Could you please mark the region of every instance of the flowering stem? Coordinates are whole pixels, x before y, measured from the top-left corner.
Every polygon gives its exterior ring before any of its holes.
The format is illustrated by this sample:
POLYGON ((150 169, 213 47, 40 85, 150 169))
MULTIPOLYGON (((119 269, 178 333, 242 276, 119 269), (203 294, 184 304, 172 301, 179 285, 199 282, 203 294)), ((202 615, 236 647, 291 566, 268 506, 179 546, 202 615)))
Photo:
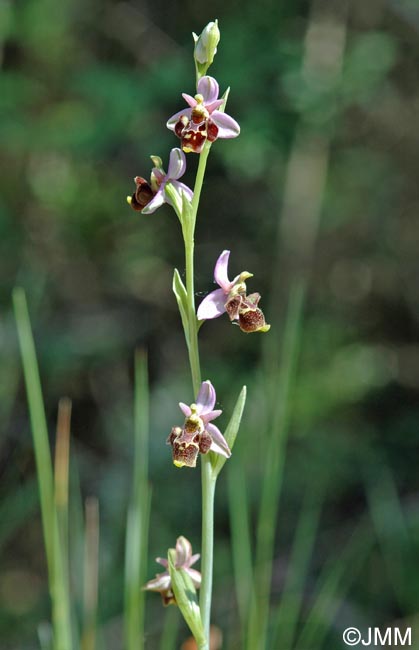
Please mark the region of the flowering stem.
POLYGON ((185 236, 185 252, 186 274, 186 280, 188 307, 188 316, 189 334, 187 338, 188 349, 194 396, 197 395, 201 382, 200 360, 199 357, 197 320, 195 312, 194 289, 194 241, 193 230, 189 237, 185 236))
MULTIPOLYGON (((201 375, 198 342, 198 324, 195 307, 194 286, 194 237, 196 220, 207 160, 211 146, 208 142, 199 157, 199 162, 196 177, 190 217, 183 224, 183 232, 185 247, 186 284, 188 312, 188 333, 186 334, 194 395, 197 396, 201 383, 201 375)), ((202 582, 200 594, 200 608, 206 638, 209 645, 209 631, 211 604, 213 563, 214 496, 215 490, 215 481, 209 456, 201 454, 202 470, 202 535, 201 564, 202 582)))
POLYGON ((209 640, 209 633, 211 609, 212 588, 213 566, 214 526, 214 501, 216 480, 213 476, 211 462, 209 456, 201 455, 202 467, 202 529, 201 566, 202 580, 200 594, 200 605, 202 620, 206 638, 209 640))
POLYGON ((198 393, 201 382, 201 377, 198 342, 198 326, 195 307, 194 274, 194 241, 195 227, 199 203, 205 172, 207 159, 210 149, 210 145, 206 145, 199 157, 199 163, 196 177, 192 202, 192 212, 189 219, 183 225, 183 232, 185 248, 186 283, 188 307, 188 322, 189 326, 188 347, 190 365, 194 395, 198 393))

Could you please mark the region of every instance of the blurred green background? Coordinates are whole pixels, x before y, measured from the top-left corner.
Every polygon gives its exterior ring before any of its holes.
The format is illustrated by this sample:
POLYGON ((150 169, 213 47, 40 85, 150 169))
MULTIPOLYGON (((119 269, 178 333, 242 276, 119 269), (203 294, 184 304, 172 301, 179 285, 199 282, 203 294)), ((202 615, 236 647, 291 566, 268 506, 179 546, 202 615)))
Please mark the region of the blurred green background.
MULTIPOLYGON (((308 559, 295 559, 304 576, 294 588, 301 598, 297 629, 306 621, 325 567, 334 562, 342 574, 315 620, 326 633, 313 646, 300 640, 300 650, 343 647, 340 633, 349 626, 413 625, 419 611, 419 255, 419 128, 419 9, 415 0, 316 0, 194 3, 99 0, 0 0, 0 427, 0 612, 1 650, 37 649, 37 626, 50 615, 32 441, 11 302, 11 290, 16 284, 26 289, 35 336, 50 427, 54 433, 59 398, 72 398, 72 482, 80 481, 82 498, 98 496, 100 505, 100 579, 99 620, 108 650, 122 649, 121 626, 125 522, 132 468, 133 353, 136 347, 148 348, 151 384, 150 477, 153 492, 149 548, 149 578, 158 570, 153 561, 184 533, 200 551, 199 472, 173 468, 165 441, 171 427, 181 422, 177 401, 192 402, 186 352, 171 283, 173 267, 185 268, 177 219, 167 206, 147 218, 129 209, 124 198, 134 190, 133 176, 149 176, 151 154, 160 155, 167 166, 169 150, 179 142, 165 127, 166 119, 184 105, 180 92, 195 92, 191 34, 218 16, 222 37, 212 70, 222 89, 231 84, 228 112, 242 124, 240 138, 216 143, 210 155, 197 229, 196 258, 197 301, 212 289, 213 264, 223 249, 231 249, 231 276, 245 269, 256 274, 247 287, 262 294, 262 306, 272 330, 266 335, 244 335, 224 318, 205 324, 200 333, 203 375, 214 383, 226 423, 242 384, 249 386, 245 418, 232 458, 219 481, 216 516, 217 531, 213 618, 232 648, 240 648, 226 476, 231 469, 247 489, 251 532, 256 527, 272 422, 277 405, 287 401, 286 426, 277 450, 285 464, 278 519, 266 523, 276 530, 270 606, 274 612, 289 575, 295 531, 308 494, 318 497, 319 521, 301 532, 302 545, 313 537, 308 559), (302 322, 295 348, 296 371, 285 398, 276 369, 288 352, 283 340, 287 308, 302 286, 302 322), (346 543, 361 525, 363 539, 345 556, 346 543)), ((158 595, 147 596, 147 644, 157 649, 162 613, 158 595)), ((73 542, 73 584, 76 601, 81 582, 76 538, 73 542)), ((190 153, 185 182, 192 186, 197 157, 190 153)), ((76 521, 81 505, 72 501, 72 515, 76 521)), ((189 635, 181 626, 179 640, 189 635)))

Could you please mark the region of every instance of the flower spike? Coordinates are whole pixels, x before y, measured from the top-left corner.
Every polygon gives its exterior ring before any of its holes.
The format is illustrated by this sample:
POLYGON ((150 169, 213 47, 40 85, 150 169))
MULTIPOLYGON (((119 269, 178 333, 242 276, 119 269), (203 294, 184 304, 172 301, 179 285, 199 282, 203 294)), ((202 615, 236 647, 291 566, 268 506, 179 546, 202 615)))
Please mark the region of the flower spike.
POLYGON ((242 331, 247 333, 259 331, 264 333, 270 329, 270 325, 266 324, 264 314, 258 306, 261 294, 255 293, 248 295, 245 281, 254 275, 244 270, 231 281, 228 277, 228 264, 230 251, 226 250, 221 253, 216 263, 214 271, 214 279, 220 288, 213 291, 203 300, 199 306, 197 313, 198 320, 204 320, 216 318, 227 312, 232 322, 237 321, 242 331))
POLYGON ((181 94, 189 106, 173 115, 167 122, 167 127, 174 132, 181 140, 181 149, 187 153, 192 152, 201 153, 206 141, 212 142, 219 138, 236 138, 240 133, 240 126, 233 118, 218 109, 223 105, 224 99, 219 99, 219 85, 213 77, 203 75, 197 85, 197 94, 193 97, 185 93, 181 94))
POLYGON ((179 406, 185 418, 184 427, 173 427, 167 441, 172 447, 174 464, 178 467, 195 467, 199 453, 206 454, 210 450, 227 458, 231 457, 231 452, 227 442, 218 427, 211 422, 221 415, 222 411, 214 408, 216 401, 216 395, 215 390, 211 382, 207 380, 202 383, 195 403, 190 405, 180 402, 179 406))

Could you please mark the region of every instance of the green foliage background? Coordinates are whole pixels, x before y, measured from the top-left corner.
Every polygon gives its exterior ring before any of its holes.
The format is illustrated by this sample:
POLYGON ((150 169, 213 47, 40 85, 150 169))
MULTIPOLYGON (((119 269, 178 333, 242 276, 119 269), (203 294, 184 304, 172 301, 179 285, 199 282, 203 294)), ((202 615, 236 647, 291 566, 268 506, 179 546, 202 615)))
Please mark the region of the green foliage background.
MULTIPOLYGON (((158 570, 153 563, 183 533, 200 549, 199 472, 174 469, 164 440, 173 425, 180 423, 178 401, 191 401, 186 351, 171 286, 173 267, 183 268, 181 237, 175 215, 166 207, 147 217, 132 212, 125 201, 135 175, 148 176, 151 153, 167 161, 170 148, 179 143, 165 127, 166 119, 184 105, 180 92, 193 93, 194 75, 191 34, 218 16, 222 37, 211 74, 231 89, 228 110, 242 125, 238 140, 216 142, 210 157, 198 224, 196 256, 198 298, 212 289, 213 264, 222 249, 231 249, 231 275, 246 269, 255 274, 248 287, 260 293, 271 332, 264 337, 243 335, 224 318, 204 325, 200 334, 204 377, 213 380, 226 420, 243 383, 249 387, 246 417, 232 460, 243 467, 252 531, 257 518, 260 482, 265 468, 266 436, 260 424, 270 410, 269 399, 282 400, 273 384, 267 392, 262 378, 282 336, 291 283, 302 274, 308 283, 296 381, 291 397, 290 427, 272 581, 271 608, 277 605, 290 559, 292 540, 306 492, 321 491, 322 512, 314 549, 304 582, 302 617, 312 601, 320 569, 338 553, 361 520, 368 522, 368 542, 360 547, 366 558, 328 624, 327 647, 341 648, 341 630, 350 625, 372 626, 414 621, 419 609, 419 519, 418 514, 419 390, 418 205, 419 138, 417 126, 419 50, 419 11, 414 1, 283 2, 179 3, 104 0, 2 0, 0 7, 0 405, 0 519, 0 636, 2 649, 36 648, 36 626, 50 616, 31 438, 10 296, 14 284, 26 287, 52 433, 60 396, 72 398, 72 484, 80 480, 82 497, 97 495, 100 501, 100 624, 110 650, 119 648, 123 589, 124 531, 132 465, 132 362, 135 346, 148 348, 151 382, 150 476, 153 490, 150 535, 150 577, 158 570), (308 262, 285 240, 278 242, 289 163, 297 134, 329 142, 327 178, 313 257, 308 262), (333 16, 336 6, 344 10, 345 48, 340 75, 329 85, 302 68, 312 8, 333 16)), ((233 639, 237 621, 226 479, 221 478, 218 492, 214 621, 233 639)), ((147 602, 147 636, 150 648, 157 647, 161 616, 160 602, 151 595, 147 602)), ((322 51, 327 64, 336 55, 326 30, 322 51)), ((306 235, 297 209, 293 215, 297 245, 306 235)), ((74 590, 77 595, 81 579, 76 567, 80 550, 74 538, 74 590)), ((191 153, 185 183, 192 184, 196 159, 191 153)), ((299 197, 309 196, 310 176, 299 197)))

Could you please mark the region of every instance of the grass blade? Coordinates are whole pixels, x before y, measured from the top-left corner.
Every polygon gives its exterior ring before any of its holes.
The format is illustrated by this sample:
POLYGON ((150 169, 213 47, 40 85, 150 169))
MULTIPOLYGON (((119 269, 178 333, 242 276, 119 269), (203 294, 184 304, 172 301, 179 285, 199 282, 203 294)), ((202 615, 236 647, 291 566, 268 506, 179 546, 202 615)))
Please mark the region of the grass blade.
POLYGON ((373 477, 370 472, 365 471, 365 476, 367 497, 372 520, 380 546, 389 580, 389 584, 393 590, 401 610, 410 611, 409 595, 406 591, 406 585, 409 581, 407 550, 409 546, 409 534, 405 517, 394 479, 385 463, 380 458, 379 471, 373 477))
POLYGON ((280 603, 275 618, 272 646, 276 648, 291 648, 294 640, 301 608, 304 588, 311 556, 317 533, 323 499, 323 490, 313 490, 311 486, 307 490, 293 544, 285 582, 280 603))
POLYGON ((97 623, 98 586, 99 560, 99 509, 98 500, 94 497, 86 498, 85 511, 85 539, 84 562, 84 610, 83 631, 81 645, 82 650, 95 650, 97 633, 96 627, 97 623))
POLYGON ((230 465, 227 475, 232 547, 235 587, 242 633, 242 639, 244 639, 248 618, 249 609, 252 598, 253 582, 252 555, 248 506, 245 477, 242 466, 238 461, 230 465))
POLYGON ((252 650, 256 647, 265 648, 269 611, 270 589, 274 543, 276 527, 273 523, 276 521, 281 488, 290 413, 290 395, 294 385, 299 348, 302 316, 305 291, 302 284, 297 284, 291 292, 283 343, 282 361, 277 372, 277 376, 272 378, 271 382, 276 388, 276 396, 271 421, 271 432, 266 451, 266 462, 263 475, 262 491, 257 530, 255 585, 255 596, 252 601, 249 622, 247 643, 248 650, 252 650))
POLYGON ((364 522, 361 521, 342 552, 328 562, 324 568, 319 578, 317 591, 313 605, 307 617, 296 644, 296 650, 307 650, 307 648, 315 648, 319 650, 331 629, 331 623, 335 617, 346 592, 362 567, 371 548, 372 537, 364 522))
POLYGON ((59 533, 57 512, 55 506, 53 473, 47 426, 40 379, 38 365, 25 294, 23 289, 17 287, 13 293, 13 300, 27 394, 33 438, 41 507, 43 530, 47 560, 49 587, 52 604, 52 615, 54 639, 54 650, 72 650, 70 605, 70 596, 66 579, 65 560, 59 533))
POLYGON ((137 351, 135 359, 134 433, 134 469, 132 497, 128 512, 126 544, 125 571, 125 637, 127 650, 141 650, 144 646, 144 623, 145 595, 141 588, 146 580, 147 548, 151 493, 148 482, 148 448, 149 426, 149 394, 147 360, 147 354, 142 351, 137 351))

